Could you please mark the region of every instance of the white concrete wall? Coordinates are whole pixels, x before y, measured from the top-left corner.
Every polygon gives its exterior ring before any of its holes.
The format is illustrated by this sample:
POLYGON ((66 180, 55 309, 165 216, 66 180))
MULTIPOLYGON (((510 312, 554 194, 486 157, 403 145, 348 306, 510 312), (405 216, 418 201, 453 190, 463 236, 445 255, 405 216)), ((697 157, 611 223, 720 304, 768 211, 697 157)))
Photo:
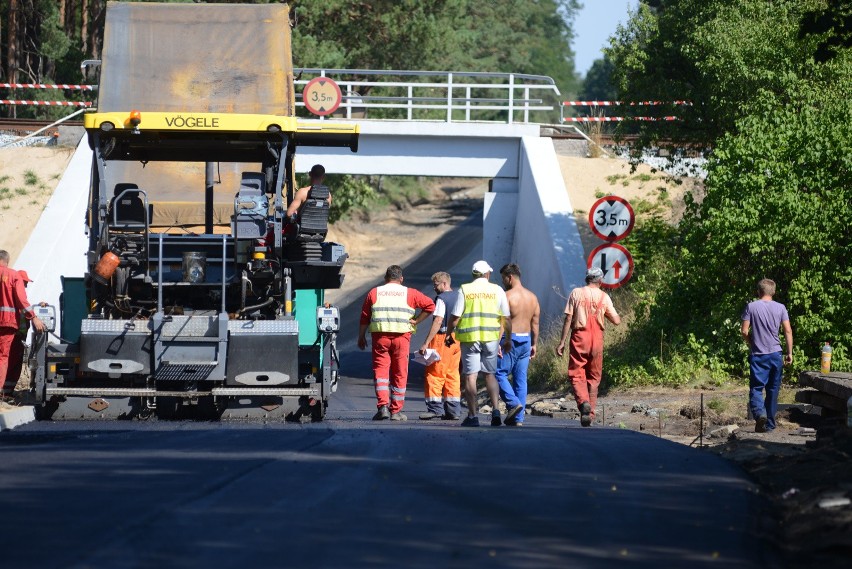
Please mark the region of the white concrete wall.
POLYGON ((60 276, 73 277, 82 277, 86 270, 86 252, 88 248, 88 239, 85 234, 85 218, 90 180, 92 153, 84 136, 80 142, 53 194, 35 226, 27 243, 19 255, 15 268, 26 270, 33 281, 28 287, 27 294, 31 303, 46 302, 57 307, 57 319, 56 334, 60 329, 58 309, 61 286, 60 276))
POLYGON ((362 123, 358 153, 353 153, 346 148, 299 147, 296 157, 296 170, 305 173, 316 163, 322 163, 328 172, 338 174, 437 176, 493 178, 498 177, 517 178, 519 169, 519 142, 522 136, 538 136, 538 125, 513 125, 480 123, 388 122, 362 123))
POLYGON ((492 277, 492 282, 500 282, 497 273, 503 265, 512 262, 514 236, 516 221, 518 201, 517 189, 515 192, 490 192, 485 195, 484 203, 482 249, 482 259, 486 260, 496 272, 492 277))
POLYGON ((518 206, 512 248, 512 260, 521 267, 523 284, 537 295, 541 304, 543 324, 548 325, 549 321, 560 318, 564 310, 565 299, 572 288, 583 284, 585 272, 584 251, 552 141, 547 138, 523 137, 521 146, 518 206))

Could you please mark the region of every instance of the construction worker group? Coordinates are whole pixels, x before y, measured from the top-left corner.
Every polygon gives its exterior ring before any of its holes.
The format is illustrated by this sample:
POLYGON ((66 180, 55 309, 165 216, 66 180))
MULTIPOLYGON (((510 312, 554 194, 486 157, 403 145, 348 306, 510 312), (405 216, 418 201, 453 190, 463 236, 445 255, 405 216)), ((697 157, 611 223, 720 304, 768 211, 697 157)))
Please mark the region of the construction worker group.
MULTIPOLYGON (((426 339, 416 352, 426 366, 424 382, 426 412, 420 415, 421 420, 460 420, 462 415, 461 388, 463 382, 467 414, 460 424, 465 427, 480 427, 476 384, 479 373, 484 374, 491 407, 491 425, 523 426, 527 393, 527 369, 536 352, 539 335, 540 306, 537 297, 522 285, 520 266, 508 263, 499 270, 503 287, 491 282, 492 267, 483 259, 472 265, 472 280, 453 291, 450 274, 439 271, 432 276, 435 300, 405 285, 402 268, 395 264, 387 268, 383 284, 370 290, 362 306, 358 342, 359 349, 366 350, 369 330, 372 344, 372 363, 377 404, 374 420, 407 421, 407 416, 402 412, 405 403, 411 336, 417 325, 432 315, 432 321, 426 339), (501 416, 500 401, 505 404, 506 416, 501 416)), ((570 331, 569 374, 583 426, 591 426, 601 377, 604 319, 619 325, 620 320, 608 295, 600 289, 602 273, 598 267, 587 271, 586 286, 573 290, 566 306, 562 339, 556 354, 563 355, 567 335, 570 331)))

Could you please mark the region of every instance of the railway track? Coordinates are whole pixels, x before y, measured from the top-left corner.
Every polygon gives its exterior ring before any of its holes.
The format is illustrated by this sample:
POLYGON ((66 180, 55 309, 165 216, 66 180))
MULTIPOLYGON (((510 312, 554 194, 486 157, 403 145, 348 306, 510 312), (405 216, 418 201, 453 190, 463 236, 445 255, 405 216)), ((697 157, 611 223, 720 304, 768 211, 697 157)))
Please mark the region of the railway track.
MULTIPOLYGON (((34 119, 26 119, 6 118, 0 117, 0 133, 5 134, 11 134, 19 136, 24 136, 52 124, 56 120, 34 119)), ((62 126, 82 126, 82 121, 65 121, 62 126)))

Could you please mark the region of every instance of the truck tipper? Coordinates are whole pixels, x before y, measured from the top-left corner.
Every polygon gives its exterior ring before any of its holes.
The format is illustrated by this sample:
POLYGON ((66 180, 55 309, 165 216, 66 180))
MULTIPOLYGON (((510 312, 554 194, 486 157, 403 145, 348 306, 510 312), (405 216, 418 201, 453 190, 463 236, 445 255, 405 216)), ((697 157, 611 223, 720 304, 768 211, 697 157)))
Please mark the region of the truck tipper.
MULTIPOLYGON (((40 418, 254 417, 322 420, 338 378, 336 338, 340 323, 339 310, 325 302, 324 291, 343 285, 344 246, 328 241, 329 188, 315 184, 297 215, 289 219, 285 212, 296 191, 295 159, 298 149, 309 145, 358 149, 358 125, 297 118, 290 46, 290 19, 287 5, 108 3, 96 110, 84 116, 84 128, 93 155, 85 229, 88 238, 87 271, 83 278, 64 278, 60 303, 61 329, 53 331, 59 342, 49 342, 46 334, 35 335, 29 357, 33 394, 40 418)), ((55 329, 57 307, 37 306, 38 315, 55 329)))

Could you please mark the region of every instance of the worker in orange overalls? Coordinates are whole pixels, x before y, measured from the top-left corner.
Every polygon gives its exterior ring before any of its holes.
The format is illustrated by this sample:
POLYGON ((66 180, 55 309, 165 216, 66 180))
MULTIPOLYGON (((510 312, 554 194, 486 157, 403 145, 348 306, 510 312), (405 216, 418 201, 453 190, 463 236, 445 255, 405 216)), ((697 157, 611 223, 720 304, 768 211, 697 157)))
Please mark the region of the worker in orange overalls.
POLYGON ((582 427, 590 427, 594 418, 597 396, 602 373, 602 361, 605 319, 616 325, 620 324, 620 318, 615 310, 610 297, 601 288, 603 273, 599 266, 588 269, 585 279, 586 286, 573 289, 566 304, 561 340, 556 349, 557 356, 563 356, 566 339, 570 330, 570 342, 568 375, 572 385, 576 402, 581 415, 580 419, 582 427))
POLYGON ((415 289, 403 286, 403 273, 399 265, 391 265, 386 269, 384 285, 371 289, 362 306, 359 331, 358 346, 362 351, 367 347, 366 331, 370 329, 372 344, 372 359, 378 410, 372 420, 385 420, 406 421, 407 417, 401 412, 404 406, 408 372, 410 337, 415 326, 427 318, 436 308, 433 301, 415 289), (421 309, 420 314, 415 314, 417 309, 421 309))
POLYGON ((432 326, 427 337, 419 351, 425 356, 427 349, 435 350, 440 357, 439 361, 433 362, 426 367, 424 386, 427 412, 420 415, 421 421, 439 418, 447 420, 458 420, 461 412, 460 374, 459 369, 461 351, 459 343, 453 343, 448 347, 445 343, 450 310, 454 307, 459 293, 451 289, 451 276, 445 272, 438 272, 431 276, 436 295, 432 326))
POLYGON ((29 303, 25 290, 25 283, 18 272, 8 267, 10 257, 7 251, 0 249, 0 377, 4 381, 3 397, 6 397, 5 386, 10 369, 10 360, 20 325, 19 315, 23 314, 25 319, 33 323, 34 329, 38 332, 45 332, 44 324, 29 307, 29 303))
MULTIPOLYGON (((3 395, 9 395, 13 394, 21 373, 23 366, 23 359, 27 336, 30 328, 30 324, 23 311, 19 311, 19 327, 16 335, 11 345, 7 373, 2 387, 3 395)), ((27 272, 19 269, 18 273, 24 284, 25 289, 29 282, 33 282, 29 277, 27 272)))

